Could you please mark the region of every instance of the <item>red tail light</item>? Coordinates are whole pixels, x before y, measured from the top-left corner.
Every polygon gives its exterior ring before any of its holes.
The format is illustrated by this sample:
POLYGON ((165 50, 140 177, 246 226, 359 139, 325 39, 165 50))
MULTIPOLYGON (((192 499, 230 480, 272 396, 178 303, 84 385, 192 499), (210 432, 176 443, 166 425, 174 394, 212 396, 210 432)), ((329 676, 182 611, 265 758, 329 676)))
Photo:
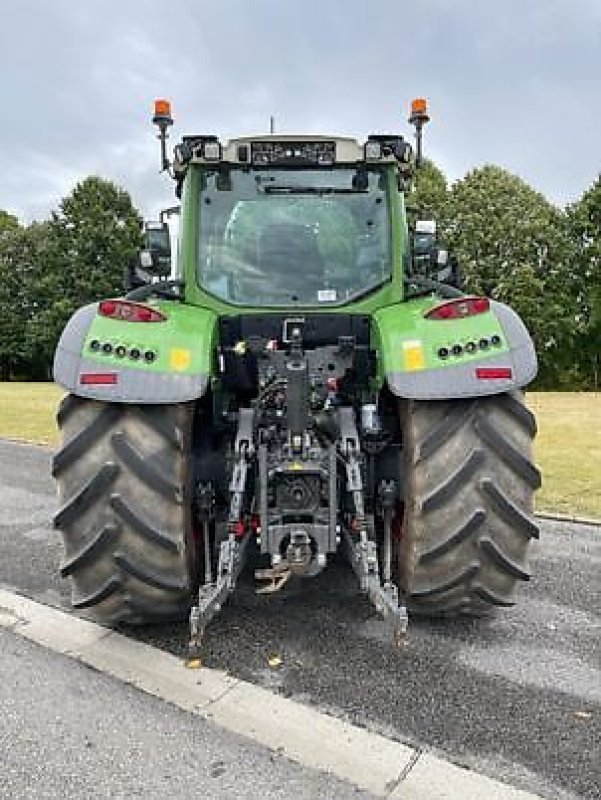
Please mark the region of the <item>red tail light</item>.
POLYGON ((437 306, 425 314, 426 319, 439 320, 458 319, 483 313, 488 312, 490 307, 488 298, 474 297, 466 297, 452 300, 437 306))
POLYGON ((477 379, 512 379, 512 369, 508 367, 480 367, 476 369, 476 375, 477 379))
POLYGON ((98 308, 100 315, 111 318, 132 322, 161 322, 167 319, 162 313, 143 304, 118 299, 101 301, 98 308))

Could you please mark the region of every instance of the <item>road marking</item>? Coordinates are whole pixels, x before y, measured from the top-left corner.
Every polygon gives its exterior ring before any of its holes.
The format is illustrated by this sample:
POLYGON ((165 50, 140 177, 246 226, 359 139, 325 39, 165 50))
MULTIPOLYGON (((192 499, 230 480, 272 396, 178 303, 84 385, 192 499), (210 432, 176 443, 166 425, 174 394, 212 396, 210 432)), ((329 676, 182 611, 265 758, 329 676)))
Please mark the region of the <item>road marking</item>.
POLYGON ((157 648, 135 641, 104 627, 0 588, 0 625, 46 648, 77 660, 143 691, 261 744, 304 766, 328 773, 377 795, 398 800, 541 800, 538 796, 515 788, 326 714, 257 686, 231 677, 222 671, 203 667, 200 671, 186 669, 182 660, 157 648))

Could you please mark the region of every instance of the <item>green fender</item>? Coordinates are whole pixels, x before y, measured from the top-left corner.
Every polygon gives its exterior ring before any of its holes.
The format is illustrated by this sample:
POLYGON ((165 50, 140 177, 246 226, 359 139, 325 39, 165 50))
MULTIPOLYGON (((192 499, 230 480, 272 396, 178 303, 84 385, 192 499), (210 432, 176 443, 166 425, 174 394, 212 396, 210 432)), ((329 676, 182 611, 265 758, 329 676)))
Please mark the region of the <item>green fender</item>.
POLYGON ((374 313, 373 330, 374 346, 377 352, 381 380, 386 382, 394 394, 401 397, 420 400, 471 397, 500 393, 524 386, 533 380, 537 372, 537 361, 533 343, 522 321, 512 309, 502 303, 490 301, 490 311, 459 319, 432 320, 425 317, 425 313, 440 303, 429 297, 384 308, 374 313), (442 358, 440 352, 449 352, 442 358))
POLYGON ((135 322, 103 316, 98 313, 99 304, 95 303, 81 308, 71 317, 62 334, 55 353, 53 372, 55 381, 67 390, 81 396, 113 402, 134 403, 173 403, 194 400, 205 393, 211 376, 215 347, 217 317, 212 311, 175 302, 149 300, 145 305, 161 312, 166 319, 156 322, 135 322))

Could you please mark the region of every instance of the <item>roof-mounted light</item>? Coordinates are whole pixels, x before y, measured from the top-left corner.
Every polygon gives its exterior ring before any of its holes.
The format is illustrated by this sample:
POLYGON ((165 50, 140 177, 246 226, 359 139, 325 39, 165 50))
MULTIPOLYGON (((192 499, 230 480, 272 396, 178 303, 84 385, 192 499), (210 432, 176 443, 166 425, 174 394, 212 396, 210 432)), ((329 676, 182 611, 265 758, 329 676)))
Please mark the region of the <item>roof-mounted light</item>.
POLYGON ((366 161, 379 160, 382 156, 382 147, 379 141, 370 141, 368 140, 364 147, 365 159, 366 161))
POLYGON ((217 141, 205 141, 202 146, 202 158, 207 161, 220 161, 222 154, 221 144, 217 141))
POLYGON ((167 152, 167 143, 168 135, 167 131, 169 126, 173 125, 173 120, 171 114, 171 105, 169 101, 164 99, 157 99, 154 103, 154 115, 152 121, 158 127, 159 131, 158 137, 160 141, 161 149, 161 164, 163 172, 171 167, 167 152))
POLYGON ((423 124, 429 121, 430 119, 428 112, 427 101, 425 98, 416 98, 412 100, 409 121, 412 124, 419 122, 423 124))
POLYGON ((165 99, 157 99, 154 103, 154 110, 153 123, 159 125, 173 125, 173 120, 171 114, 171 102, 165 99))

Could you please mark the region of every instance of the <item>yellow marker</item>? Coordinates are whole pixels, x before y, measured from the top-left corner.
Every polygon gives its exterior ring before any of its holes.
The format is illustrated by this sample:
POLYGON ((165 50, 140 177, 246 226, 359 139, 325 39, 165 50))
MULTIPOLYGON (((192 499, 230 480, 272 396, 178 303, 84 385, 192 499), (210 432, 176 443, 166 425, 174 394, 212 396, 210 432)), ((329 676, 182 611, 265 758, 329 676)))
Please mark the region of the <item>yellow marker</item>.
POLYGON ((184 371, 191 365, 191 357, 192 355, 190 350, 186 349, 173 348, 170 352, 170 367, 177 371, 184 371))
POLYGON ((425 362, 423 348, 421 340, 406 340, 402 342, 405 368, 408 371, 413 371, 423 369, 425 366, 425 362))

